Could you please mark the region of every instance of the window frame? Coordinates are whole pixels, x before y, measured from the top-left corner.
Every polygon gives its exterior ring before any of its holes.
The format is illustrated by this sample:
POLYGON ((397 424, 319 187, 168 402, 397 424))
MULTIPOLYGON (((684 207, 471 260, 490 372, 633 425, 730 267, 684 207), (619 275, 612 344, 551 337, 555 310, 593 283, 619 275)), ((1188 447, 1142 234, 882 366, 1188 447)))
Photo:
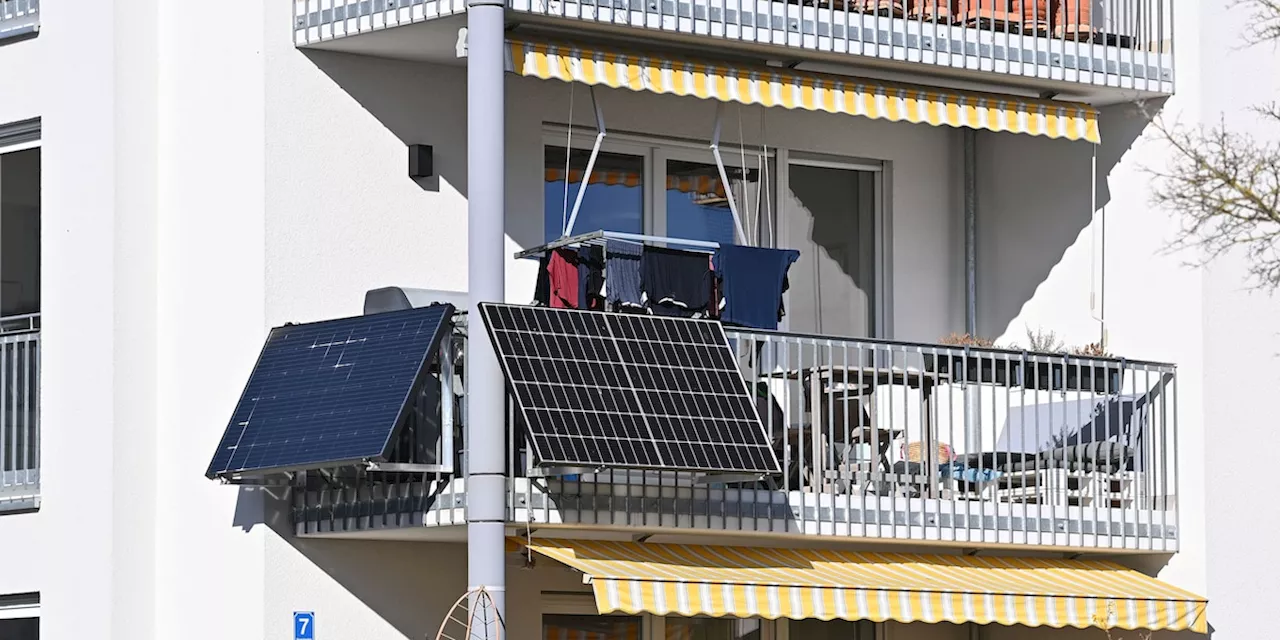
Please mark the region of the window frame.
MULTIPOLYGON (((666 184, 666 161, 670 160, 716 164, 709 145, 676 139, 626 133, 609 132, 601 145, 601 152, 606 152, 640 156, 644 158, 642 228, 647 235, 667 237, 666 184)), ((567 126, 548 124, 543 126, 542 145, 543 156, 548 146, 565 147, 568 143, 571 148, 590 151, 597 135, 595 129, 574 127, 571 132, 567 126)), ((766 151, 771 166, 768 189, 772 202, 773 218, 776 230, 777 205, 776 178, 777 152, 771 148, 766 151)), ((725 167, 743 168, 738 145, 730 145, 720 151, 725 167)), ((747 168, 751 168, 751 161, 766 150, 748 145, 747 168)), ((541 218, 545 229, 547 212, 544 206, 541 218)), ((772 229, 769 237, 777 242, 772 229)), ((579 228, 574 234, 585 232, 579 228)))
POLYGON ((0 154, 6 154, 31 149, 41 146, 41 119, 36 117, 31 119, 0 124, 0 154))

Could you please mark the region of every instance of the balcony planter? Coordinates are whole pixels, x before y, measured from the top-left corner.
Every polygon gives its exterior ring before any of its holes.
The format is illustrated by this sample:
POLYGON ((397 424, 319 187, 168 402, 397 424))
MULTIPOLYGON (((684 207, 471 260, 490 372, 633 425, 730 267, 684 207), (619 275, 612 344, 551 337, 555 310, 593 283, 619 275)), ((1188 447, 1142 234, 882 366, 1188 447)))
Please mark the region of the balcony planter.
POLYGON ((993 29, 1003 31, 1009 31, 1017 22, 1010 10, 1010 0, 959 0, 958 11, 962 21, 968 25, 986 29, 993 29))
POLYGON ((1027 375, 1024 383, 1027 388, 1048 391, 1073 391, 1106 394, 1117 394, 1120 390, 1123 373, 1123 365, 1119 362, 1094 361, 1073 363, 1039 361, 1027 363, 1027 375))
POLYGON ((901 17, 904 13, 903 0, 836 0, 833 4, 837 9, 846 9, 851 12, 867 13, 890 16, 901 17))
POLYGON ((1022 383, 1023 361, 1005 356, 998 357, 994 354, 977 352, 967 354, 924 354, 924 363, 926 371, 946 375, 954 382, 967 382, 991 384, 1002 386, 1015 386, 1022 383))
POLYGON ((1062 0, 1054 0, 1052 8, 1049 0, 1012 0, 1012 11, 1016 19, 1020 19, 1021 31, 1025 33, 1048 34, 1050 26, 1052 11, 1062 0))
POLYGON ((1053 18, 1054 33, 1056 37, 1077 40, 1087 40, 1092 37, 1093 31, 1091 12, 1092 12, 1092 0, 1057 0, 1057 5, 1053 18))
POLYGON ((921 19, 927 21, 932 21, 942 24, 949 24, 957 19, 961 14, 959 10, 960 0, 911 0, 908 12, 909 17, 921 19))

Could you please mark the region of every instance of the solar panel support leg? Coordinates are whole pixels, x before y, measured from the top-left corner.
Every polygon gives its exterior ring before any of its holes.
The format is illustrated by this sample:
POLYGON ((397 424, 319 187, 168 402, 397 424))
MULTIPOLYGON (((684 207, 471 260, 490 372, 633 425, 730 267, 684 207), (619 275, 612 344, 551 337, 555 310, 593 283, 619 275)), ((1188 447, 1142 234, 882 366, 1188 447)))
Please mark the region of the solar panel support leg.
MULTIPOLYGON (((597 134, 580 187, 576 196, 572 212, 566 224, 562 237, 570 237, 584 197, 589 184, 592 172, 604 139, 607 135, 602 108, 596 96, 595 87, 591 86, 590 91, 597 128, 597 134)), ((564 180, 568 181, 570 177, 566 175, 564 180)))
POLYGON ((749 245, 750 243, 745 234, 736 204, 736 199, 727 175, 727 171, 723 162, 719 148, 723 115, 724 103, 717 102, 713 134, 710 147, 713 154, 733 219, 739 241, 744 245, 749 245))

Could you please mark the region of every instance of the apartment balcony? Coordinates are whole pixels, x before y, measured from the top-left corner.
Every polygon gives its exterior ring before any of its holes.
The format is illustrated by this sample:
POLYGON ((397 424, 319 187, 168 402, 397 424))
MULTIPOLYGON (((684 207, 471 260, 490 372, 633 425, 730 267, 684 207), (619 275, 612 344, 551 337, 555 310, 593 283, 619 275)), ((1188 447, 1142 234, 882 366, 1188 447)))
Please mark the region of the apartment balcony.
POLYGON ((40 501, 40 438, 39 393, 40 319, 39 314, 0 318, 0 512, 38 509, 40 501))
MULTIPOLYGON (((773 439, 783 473, 772 476, 731 476, 658 470, 546 469, 532 465, 515 412, 509 422, 507 518, 514 532, 538 531, 539 536, 639 536, 656 541, 727 535, 820 540, 1127 553, 1173 552, 1178 549, 1176 371, 1173 365, 1115 359, 755 331, 729 331, 745 379, 755 388, 758 412, 773 439)), ((454 473, 400 475, 352 470, 295 477, 293 516, 298 535, 461 538, 467 515, 466 455, 460 425, 466 413, 462 400, 446 412, 435 460, 454 460, 454 473)), ((462 387, 447 364, 440 368, 441 397, 457 397, 462 387)))
MULTIPOLYGON (((509 0, 508 19, 514 29, 559 32, 560 38, 617 41, 632 39, 647 46, 686 47, 705 57, 720 55, 768 60, 774 64, 842 73, 839 65, 856 66, 858 75, 882 75, 885 79, 1032 95, 1048 95, 1101 105, 1174 93, 1173 0, 657 0, 509 0)), ((466 4, 465 0, 295 0, 295 45, 411 59, 429 59, 452 56, 466 4), (404 28, 427 23, 412 38, 404 28)))
POLYGON ((0 0, 0 43, 12 39, 33 35, 38 32, 40 23, 39 16, 40 0, 0 0))

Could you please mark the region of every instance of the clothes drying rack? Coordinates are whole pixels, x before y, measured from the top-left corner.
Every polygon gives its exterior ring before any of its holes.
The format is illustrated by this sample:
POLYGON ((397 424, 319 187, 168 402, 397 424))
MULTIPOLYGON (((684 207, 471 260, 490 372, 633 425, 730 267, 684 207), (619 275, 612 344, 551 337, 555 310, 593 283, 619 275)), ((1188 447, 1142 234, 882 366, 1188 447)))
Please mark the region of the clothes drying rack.
POLYGON ((684 250, 712 254, 721 246, 718 242, 619 232, 597 230, 592 232, 569 237, 563 237, 547 243, 520 251, 514 254, 514 258, 521 259, 526 258, 535 259, 539 258, 549 251, 565 247, 600 246, 607 253, 607 243, 612 240, 628 242, 643 245, 674 247, 684 250))

